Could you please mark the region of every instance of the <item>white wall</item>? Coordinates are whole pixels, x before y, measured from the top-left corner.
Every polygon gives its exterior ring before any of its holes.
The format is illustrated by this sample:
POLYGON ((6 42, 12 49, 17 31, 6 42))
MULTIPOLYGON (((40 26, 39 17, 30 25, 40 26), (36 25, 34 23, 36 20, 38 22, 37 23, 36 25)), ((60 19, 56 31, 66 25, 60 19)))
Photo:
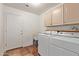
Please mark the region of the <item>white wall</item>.
POLYGON ((5 6, 4 9, 5 7, 4 11, 5 9, 4 14, 4 15, 8 13, 13 13, 20 16, 20 19, 24 20, 22 21, 23 23, 23 27, 24 33, 23 31, 24 35, 24 39, 26 39, 22 42, 24 42, 28 41, 29 42, 22 45, 24 45, 28 44, 28 45, 32 44, 32 42, 33 36, 37 35, 39 33, 40 29, 40 16, 38 15, 27 12, 25 12, 21 10, 16 9, 11 7, 5 6))
POLYGON ((0 4, 0 55, 2 55, 3 47, 3 6, 4 5, 0 4))
POLYGON ((44 16, 42 15, 44 14, 40 15, 40 32, 44 32, 46 29, 44 22, 44 20, 42 16, 44 16))
POLYGON ((2 25, 3 16, 2 12, 3 14, 2 8, 3 10, 2 4, 0 4, 0 51, 2 48, 2 43, 1 45, 2 41, 2 25))

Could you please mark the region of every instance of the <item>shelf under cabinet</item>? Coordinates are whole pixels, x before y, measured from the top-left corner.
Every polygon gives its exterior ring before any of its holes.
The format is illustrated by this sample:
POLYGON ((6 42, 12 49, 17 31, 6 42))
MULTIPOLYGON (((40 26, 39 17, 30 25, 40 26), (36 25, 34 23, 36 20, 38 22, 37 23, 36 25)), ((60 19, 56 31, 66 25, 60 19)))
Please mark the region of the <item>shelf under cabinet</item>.
POLYGON ((47 27, 53 27, 64 26, 68 26, 75 25, 79 25, 79 23, 66 23, 61 25, 56 25, 44 26, 47 27))
POLYGON ((54 31, 65 32, 79 32, 79 30, 45 30, 48 31, 54 31))

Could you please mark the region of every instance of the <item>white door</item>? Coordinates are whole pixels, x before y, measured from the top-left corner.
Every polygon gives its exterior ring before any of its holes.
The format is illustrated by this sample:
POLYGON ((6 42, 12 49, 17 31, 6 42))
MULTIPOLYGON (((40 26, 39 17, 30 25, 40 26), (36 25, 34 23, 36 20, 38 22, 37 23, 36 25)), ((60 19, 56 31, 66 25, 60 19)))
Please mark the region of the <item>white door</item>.
POLYGON ((7 30, 6 35, 6 48, 7 50, 19 47, 23 46, 21 44, 22 37, 21 33, 22 34, 21 21, 20 20, 22 19, 18 18, 21 16, 11 13, 8 14, 7 12, 6 17, 6 32, 7 30))

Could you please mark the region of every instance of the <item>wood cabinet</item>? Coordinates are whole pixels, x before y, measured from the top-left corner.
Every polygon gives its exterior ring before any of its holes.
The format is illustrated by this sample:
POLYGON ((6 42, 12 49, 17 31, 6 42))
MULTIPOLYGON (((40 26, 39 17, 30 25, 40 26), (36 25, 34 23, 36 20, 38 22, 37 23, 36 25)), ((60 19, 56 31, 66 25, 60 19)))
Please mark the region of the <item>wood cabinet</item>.
POLYGON ((77 3, 64 3, 66 4, 61 4, 53 8, 47 12, 43 15, 43 19, 46 20, 44 22, 45 26, 51 26, 58 25, 71 24, 79 24, 79 4, 77 3))
POLYGON ((79 4, 77 3, 66 3, 68 4, 64 4, 64 14, 63 12, 64 16, 64 24, 70 24, 79 23, 79 4))
POLYGON ((52 12, 52 25, 59 25, 70 24, 74 24, 79 23, 79 4, 77 3, 66 3, 64 4, 63 4, 54 8, 52 12))
POLYGON ((55 7, 52 11, 52 25, 62 25, 63 23, 63 5, 62 5, 55 7))
POLYGON ((51 26, 52 22, 52 17, 51 16, 52 12, 51 14, 52 11, 50 10, 48 11, 44 14, 43 15, 44 25, 47 26, 51 26))

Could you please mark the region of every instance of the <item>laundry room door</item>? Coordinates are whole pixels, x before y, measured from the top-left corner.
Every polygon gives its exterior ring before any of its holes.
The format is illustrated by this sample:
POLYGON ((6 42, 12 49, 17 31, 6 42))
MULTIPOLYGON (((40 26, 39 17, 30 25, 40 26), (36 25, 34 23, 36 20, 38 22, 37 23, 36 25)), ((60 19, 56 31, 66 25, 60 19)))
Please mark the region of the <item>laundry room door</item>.
POLYGON ((21 22, 22 19, 20 19, 20 15, 18 15, 11 13, 7 13, 6 16, 6 47, 5 45, 6 49, 7 50, 20 47, 22 46, 22 40, 21 42, 22 38, 22 22, 21 24, 22 20, 21 22))

